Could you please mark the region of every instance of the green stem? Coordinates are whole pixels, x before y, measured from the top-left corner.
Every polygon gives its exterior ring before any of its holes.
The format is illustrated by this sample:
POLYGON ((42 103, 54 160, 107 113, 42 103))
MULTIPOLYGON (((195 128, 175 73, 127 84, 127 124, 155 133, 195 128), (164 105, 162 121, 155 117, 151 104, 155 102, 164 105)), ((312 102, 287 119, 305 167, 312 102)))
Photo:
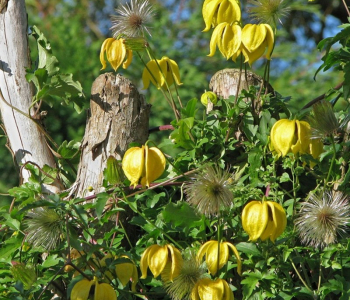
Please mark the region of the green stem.
POLYGON ((297 269, 293 261, 290 258, 290 261, 293 267, 299 278, 303 284, 306 288, 307 289, 311 292, 314 292, 311 289, 303 279, 301 275, 297 269))
POLYGON ((333 150, 333 155, 329 170, 328 169, 328 173, 326 179, 324 187, 325 186, 326 188, 328 181, 329 183, 329 177, 330 179, 331 172, 333 168, 336 157, 336 148, 334 138, 334 137, 331 133, 330 138, 333 150))
POLYGON ((218 243, 217 256, 217 272, 219 271, 220 265, 220 248, 222 235, 221 230, 221 226, 220 217, 218 217, 218 222, 217 239, 218 243))

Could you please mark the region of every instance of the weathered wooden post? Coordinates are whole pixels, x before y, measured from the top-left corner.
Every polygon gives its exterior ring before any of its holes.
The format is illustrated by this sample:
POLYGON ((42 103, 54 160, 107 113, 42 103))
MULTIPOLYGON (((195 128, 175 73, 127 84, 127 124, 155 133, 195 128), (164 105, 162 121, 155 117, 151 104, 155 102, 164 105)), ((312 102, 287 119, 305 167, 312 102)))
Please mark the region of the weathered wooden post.
POLYGON ((93 189, 93 193, 97 193, 102 191, 103 171, 106 167, 108 157, 112 155, 118 160, 122 158, 128 146, 132 142, 145 143, 148 137, 150 105, 147 104, 144 98, 130 81, 122 76, 111 73, 107 73, 99 76, 93 83, 91 93, 90 108, 84 136, 81 147, 82 150, 75 190, 75 195, 81 197, 89 195, 88 189, 93 189))

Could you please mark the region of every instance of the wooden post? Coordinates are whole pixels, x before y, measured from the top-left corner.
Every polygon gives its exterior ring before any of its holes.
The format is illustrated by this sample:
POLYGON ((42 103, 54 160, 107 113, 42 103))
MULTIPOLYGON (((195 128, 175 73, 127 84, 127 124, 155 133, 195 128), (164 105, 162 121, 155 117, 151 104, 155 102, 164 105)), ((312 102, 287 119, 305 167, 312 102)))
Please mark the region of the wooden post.
POLYGON ((81 197, 89 195, 88 189, 93 189, 92 193, 102 192, 103 172, 106 167, 106 163, 109 156, 114 156, 117 160, 121 160, 130 143, 135 142, 143 144, 147 141, 148 137, 150 105, 146 104, 144 97, 138 92, 136 88, 129 80, 118 74, 108 73, 99 76, 93 83, 91 93, 90 108, 84 136, 81 147, 82 150, 77 179, 74 190, 76 196, 81 197))
MULTIPOLYGON (((54 157, 46 143, 45 137, 36 124, 28 115, 32 99, 33 93, 30 85, 25 78, 25 68, 30 66, 27 35, 27 16, 25 6, 25 0, 10 1, 1 8, 0 17, 0 86, 2 98, 0 94, 0 110, 4 129, 8 138, 8 142, 16 162, 20 165, 30 162, 42 168, 45 165, 55 167, 54 157), (23 114, 19 113, 16 109, 20 110, 23 114)), ((52 193, 58 193, 60 184, 58 180, 52 185, 45 185, 43 190, 52 193)), ((20 175, 24 182, 28 180, 30 174, 27 170, 23 169, 20 175)))

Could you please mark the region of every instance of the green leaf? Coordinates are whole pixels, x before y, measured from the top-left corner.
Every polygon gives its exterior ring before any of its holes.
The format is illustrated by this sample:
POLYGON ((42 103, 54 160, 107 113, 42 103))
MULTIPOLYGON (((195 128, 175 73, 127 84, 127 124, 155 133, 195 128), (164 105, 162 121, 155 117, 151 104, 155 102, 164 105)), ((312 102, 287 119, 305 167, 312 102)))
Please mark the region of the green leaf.
POLYGON ((65 260, 61 257, 58 257, 57 254, 52 255, 48 256, 46 260, 42 263, 41 267, 44 268, 49 268, 54 266, 65 260))
POLYGON ((80 142, 72 141, 68 142, 65 140, 59 147, 57 151, 57 153, 59 153, 63 159, 71 159, 80 153, 80 147, 81 143, 80 142))
POLYGON ((188 204, 189 203, 179 201, 175 205, 174 203, 170 203, 166 205, 162 213, 165 222, 173 223, 174 226, 186 227, 188 228, 196 226, 200 223, 201 219, 201 217, 197 215, 193 208, 188 204))
POLYGON ((262 254, 258 249, 255 244, 252 243, 242 242, 236 245, 237 250, 248 255, 250 255, 260 257, 262 256, 262 254))
POLYGON ((97 193, 96 208, 96 215, 98 219, 100 219, 106 204, 106 203, 110 197, 111 196, 107 193, 99 193, 98 195, 97 193))
POLYGON ((185 109, 182 109, 182 116, 185 118, 194 118, 195 116, 196 110, 197 112, 196 108, 198 100, 196 98, 192 98, 194 99, 189 100, 187 104, 185 109))

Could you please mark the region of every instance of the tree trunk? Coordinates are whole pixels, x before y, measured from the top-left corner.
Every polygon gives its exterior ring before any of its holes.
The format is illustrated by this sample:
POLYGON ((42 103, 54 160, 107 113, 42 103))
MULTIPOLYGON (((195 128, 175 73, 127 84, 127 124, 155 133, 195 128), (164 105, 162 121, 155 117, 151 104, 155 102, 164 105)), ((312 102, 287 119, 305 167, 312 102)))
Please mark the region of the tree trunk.
POLYGON ((82 151, 81 156, 76 184, 74 190, 76 196, 81 197, 89 195, 88 190, 94 190, 90 193, 98 193, 103 191, 102 185, 104 176, 103 172, 106 167, 106 163, 109 156, 114 156, 117 160, 121 160, 130 143, 135 142, 143 144, 147 141, 148 137, 150 105, 147 104, 143 96, 139 94, 135 86, 127 79, 119 75, 115 75, 112 73, 107 73, 99 76, 93 83, 91 92, 90 109, 84 136, 81 147, 82 151))
MULTIPOLYGON (((0 87, 3 98, 0 96, 0 110, 4 127, 12 153, 18 165, 22 165, 30 162, 42 168, 45 165, 55 168, 55 162, 52 154, 46 143, 44 135, 33 120, 15 110, 13 106, 25 114, 27 114, 30 106, 33 94, 30 84, 25 79, 25 68, 30 66, 27 33, 27 18, 25 6, 25 0, 10 0, 0 13, 0 87)), ((44 186, 44 190, 55 193, 59 191, 59 183, 57 180, 54 185, 48 185, 44 186)), ((20 175, 24 182, 28 180, 30 173, 23 168, 20 175)))

